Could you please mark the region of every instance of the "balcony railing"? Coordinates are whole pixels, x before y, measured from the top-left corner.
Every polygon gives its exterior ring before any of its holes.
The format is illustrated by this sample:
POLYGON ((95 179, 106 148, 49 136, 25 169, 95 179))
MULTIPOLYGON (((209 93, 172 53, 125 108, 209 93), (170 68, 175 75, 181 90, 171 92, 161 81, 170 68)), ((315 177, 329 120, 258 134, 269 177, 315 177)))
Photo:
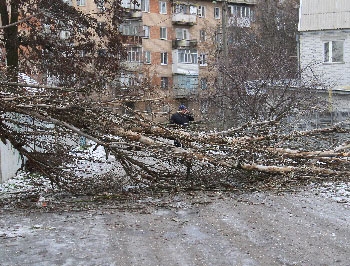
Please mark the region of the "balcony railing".
POLYGON ((123 14, 123 17, 127 19, 141 19, 142 17, 142 12, 137 10, 127 10, 129 11, 125 11, 123 14))
POLYGON ((234 17, 229 17, 228 21, 228 25, 233 26, 244 28, 245 27, 250 27, 251 25, 251 19, 248 17, 238 17, 232 16, 234 17))
POLYGON ((174 88, 173 91, 173 96, 176 98, 182 98, 192 96, 197 94, 197 90, 195 89, 179 88, 174 88))
POLYGON ((197 45, 198 41, 194 39, 195 40, 173 40, 172 43, 172 47, 173 49, 177 49, 183 47, 193 48, 197 47, 197 45))
POLYGON ((172 16, 172 22, 173 24, 184 25, 194 25, 198 22, 196 22, 197 16, 194 14, 188 14, 178 13, 174 13, 172 16))

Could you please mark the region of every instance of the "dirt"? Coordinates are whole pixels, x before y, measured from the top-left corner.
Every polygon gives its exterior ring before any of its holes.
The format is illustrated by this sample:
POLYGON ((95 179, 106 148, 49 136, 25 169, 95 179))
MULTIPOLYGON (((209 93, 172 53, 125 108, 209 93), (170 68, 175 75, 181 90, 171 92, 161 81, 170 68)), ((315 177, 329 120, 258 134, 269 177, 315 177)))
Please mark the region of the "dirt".
POLYGON ((300 191, 295 193, 256 192, 237 195, 217 192, 205 192, 178 194, 161 198, 146 198, 132 202, 107 201, 93 204, 86 203, 85 208, 74 208, 77 204, 61 202, 60 208, 50 208, 50 200, 45 205, 28 209, 4 208, 0 211, 0 262, 1 266, 18 265, 138 265, 268 265, 296 265, 315 266, 325 265, 350 266, 350 205, 348 199, 326 197, 322 193, 313 191, 300 191))

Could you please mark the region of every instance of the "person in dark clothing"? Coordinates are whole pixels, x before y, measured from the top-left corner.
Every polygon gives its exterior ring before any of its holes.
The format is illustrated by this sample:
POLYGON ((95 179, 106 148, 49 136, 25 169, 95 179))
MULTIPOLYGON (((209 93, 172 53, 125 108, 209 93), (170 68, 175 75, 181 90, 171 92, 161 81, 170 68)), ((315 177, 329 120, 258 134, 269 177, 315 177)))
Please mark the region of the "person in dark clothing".
POLYGON ((178 111, 171 116, 170 120, 170 124, 174 124, 186 127, 188 126, 190 121, 194 121, 194 118, 192 114, 190 113, 185 105, 180 105, 178 111))
MULTIPOLYGON (((192 121, 194 121, 194 118, 192 114, 190 113, 185 105, 180 105, 178 111, 171 116, 170 120, 170 124, 177 125, 182 126, 180 127, 185 127, 189 126, 189 122, 192 121)), ((177 147, 183 147, 183 146, 178 140, 174 139, 174 145, 177 147)))

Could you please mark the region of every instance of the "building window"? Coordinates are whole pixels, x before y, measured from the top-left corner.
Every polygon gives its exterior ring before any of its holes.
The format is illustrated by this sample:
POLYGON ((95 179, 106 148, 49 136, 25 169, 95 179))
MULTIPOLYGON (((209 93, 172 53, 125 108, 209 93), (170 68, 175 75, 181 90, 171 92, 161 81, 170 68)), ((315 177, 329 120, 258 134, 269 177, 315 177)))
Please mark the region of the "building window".
POLYGON ((72 6, 72 0, 63 0, 63 3, 67 3, 68 5, 72 6))
POLYGON ((161 65, 167 65, 168 63, 168 53, 166 52, 162 52, 161 55, 161 65))
POLYGON ((188 14, 194 15, 197 14, 197 8, 195 6, 182 3, 178 3, 174 5, 173 9, 173 13, 177 13, 188 14))
POLYGON ((140 47, 129 47, 127 50, 127 61, 130 62, 141 62, 142 52, 142 48, 140 47))
POLYGON ((200 29, 200 41, 204 42, 205 40, 206 42, 206 32, 203 28, 201 31, 200 29))
POLYGON ((166 2, 162 1, 160 1, 159 4, 159 10, 160 14, 167 14, 167 9, 166 2))
POLYGON ((105 2, 105 0, 98 0, 94 1, 96 2, 97 9, 99 13, 102 13, 106 11, 105 2))
POLYGON ((151 52, 149 51, 144 51, 144 64, 151 64, 151 52))
POLYGON ((143 26, 144 36, 144 38, 149 38, 150 36, 150 26, 143 26))
POLYGON ((229 16, 234 17, 239 17, 237 18, 245 17, 252 18, 253 16, 253 12, 250 7, 241 5, 232 5, 228 7, 229 9, 229 16))
POLYGON ((66 30, 62 30, 60 33, 60 39, 65 40, 69 39, 70 37, 70 31, 66 30))
POLYGON ((77 0, 77 6, 85 6, 86 4, 86 0, 77 0))
POLYGON ((168 77, 161 77, 161 88, 163 89, 167 89, 168 87, 169 80, 168 77))
POLYGON ((140 81, 142 78, 143 77, 138 77, 134 74, 126 73, 121 73, 119 78, 119 82, 120 88, 125 89, 131 88, 136 86, 140 86, 140 81))
POLYGON ((198 89, 199 84, 198 81, 198 76, 186 75, 175 75, 173 80, 174 84, 173 83, 174 88, 191 90, 195 90, 198 89))
POLYGON ((207 78, 201 78, 200 81, 200 87, 202 90, 206 90, 208 87, 208 85, 207 78))
POLYGON ((324 62, 326 63, 343 62, 344 48, 344 41, 326 41, 328 42, 324 42, 324 62))
POLYGON ((199 55, 199 65, 202 66, 207 66, 207 55, 203 53, 199 55))
POLYGON ((123 35, 130 36, 143 36, 143 29, 139 22, 135 21, 130 21, 119 25, 119 30, 123 35))
POLYGON ((204 18, 205 16, 205 6, 198 6, 197 13, 198 17, 204 18))
POLYGON ((141 10, 145 12, 150 12, 150 0, 141 0, 141 10))
POLYGON ((198 55, 197 54, 197 50, 183 49, 179 49, 178 52, 178 63, 191 64, 197 64, 198 60, 197 59, 198 55))
POLYGON ((216 19, 220 19, 220 8, 218 7, 214 7, 214 18, 216 19))
POLYGON ((190 38, 190 37, 188 29, 178 28, 175 30, 176 34, 176 39, 179 40, 189 40, 190 38))
POLYGON ((107 23, 105 22, 97 22, 97 26, 96 31, 99 37, 103 36, 105 34, 105 30, 107 23))
POLYGON ((165 27, 160 27, 160 39, 166 40, 167 38, 167 28, 165 27))

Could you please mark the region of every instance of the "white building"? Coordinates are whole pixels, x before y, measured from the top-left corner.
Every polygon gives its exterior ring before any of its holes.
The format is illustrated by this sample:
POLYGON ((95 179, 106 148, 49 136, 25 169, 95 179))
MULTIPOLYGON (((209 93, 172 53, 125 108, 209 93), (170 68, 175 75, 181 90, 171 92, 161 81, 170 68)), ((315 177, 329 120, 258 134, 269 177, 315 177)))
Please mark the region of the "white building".
POLYGON ((8 142, 7 141, 6 146, 1 140, 0 143, 0 184, 5 181, 15 176, 18 169, 21 167, 22 163, 22 159, 18 151, 8 142))
POLYGON ((299 29, 299 58, 301 74, 303 81, 320 82, 328 87, 331 93, 330 98, 334 109, 341 111, 350 111, 350 0, 300 0, 299 29))

